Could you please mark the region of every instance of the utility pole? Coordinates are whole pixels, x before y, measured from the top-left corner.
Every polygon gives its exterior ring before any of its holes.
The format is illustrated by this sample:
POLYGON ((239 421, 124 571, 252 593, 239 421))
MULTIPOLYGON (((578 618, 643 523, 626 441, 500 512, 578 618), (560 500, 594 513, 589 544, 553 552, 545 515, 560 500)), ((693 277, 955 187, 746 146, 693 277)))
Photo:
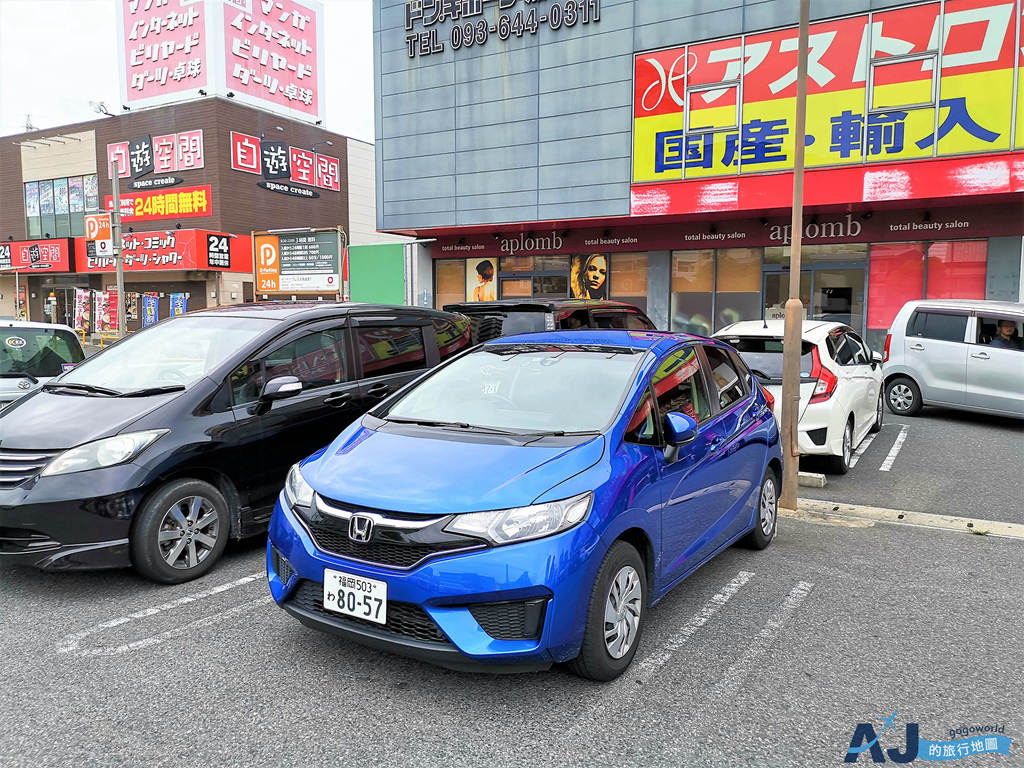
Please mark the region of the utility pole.
POLYGON ((803 305, 800 297, 805 139, 809 13, 810 0, 800 0, 796 110, 794 137, 794 163, 790 261, 789 298, 785 305, 782 404, 782 438, 784 462, 780 507, 796 509, 799 465, 798 434, 800 371, 803 305))
POLYGON ((111 225, 112 247, 116 268, 117 314, 119 336, 124 337, 126 333, 126 304, 124 290, 124 281, 121 233, 119 182, 120 172, 119 159, 115 157, 113 161, 112 189, 113 207, 111 214, 111 225))

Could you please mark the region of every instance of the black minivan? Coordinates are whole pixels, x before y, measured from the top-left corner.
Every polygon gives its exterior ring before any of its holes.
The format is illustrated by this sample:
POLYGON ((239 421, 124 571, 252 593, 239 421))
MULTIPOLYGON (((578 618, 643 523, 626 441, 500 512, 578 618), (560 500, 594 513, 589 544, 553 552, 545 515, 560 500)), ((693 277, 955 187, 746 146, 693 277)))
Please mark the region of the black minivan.
POLYGON ((641 309, 631 304, 612 300, 522 298, 448 304, 443 307, 445 311, 463 314, 470 319, 473 345, 499 337, 534 331, 594 329, 656 330, 656 326, 641 309))
POLYGON ((196 578, 211 569, 229 540, 264 532, 289 467, 331 441, 349 422, 426 370, 471 345, 467 318, 427 308, 317 302, 242 304, 174 317, 120 341, 10 406, 0 416, 0 560, 55 570, 134 566, 145 577, 174 584, 196 578))

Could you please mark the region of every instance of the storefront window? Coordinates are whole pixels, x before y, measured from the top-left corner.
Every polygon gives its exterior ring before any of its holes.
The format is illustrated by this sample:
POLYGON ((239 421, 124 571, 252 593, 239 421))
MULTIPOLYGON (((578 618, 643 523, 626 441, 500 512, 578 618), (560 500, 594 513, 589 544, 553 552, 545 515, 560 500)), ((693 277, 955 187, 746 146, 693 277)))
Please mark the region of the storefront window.
POLYGON ((441 308, 446 304, 463 302, 466 298, 466 261, 461 259, 435 261, 435 308, 441 308))
MULTIPOLYGON (((844 243, 842 244, 804 244, 801 248, 801 262, 804 267, 817 262, 840 262, 867 261, 867 243, 844 243)), ((790 260, 790 247, 784 247, 774 246, 765 248, 765 264, 777 264, 788 265, 790 260)))
POLYGON ((616 253, 612 258, 610 280, 610 298, 636 305, 646 312, 647 305, 647 288, 648 254, 644 253, 616 253))
POLYGON ((928 244, 926 299, 958 298, 963 299, 984 299, 985 293, 987 250, 987 241, 975 241, 935 242, 928 244))
POLYGON ((42 237, 52 237, 55 230, 53 181, 43 181, 39 183, 39 197, 42 237))
POLYGON ((514 278, 515 279, 503 278, 501 281, 501 298, 529 298, 532 294, 532 280, 528 278, 524 279, 514 278))
POLYGON ((670 330, 709 335, 712 330, 712 297, 714 277, 714 251, 710 249, 690 251, 674 251, 672 255, 670 325, 670 330))
POLYGON ((760 294, 761 290, 761 248, 731 248, 717 250, 717 261, 715 293, 715 331, 735 322, 761 318, 760 294))
POLYGON ((520 272, 526 272, 533 271, 533 257, 525 256, 518 257, 501 257, 499 269, 503 272, 515 271, 520 272))
POLYGON ((882 349, 887 331, 900 308, 908 301, 923 298, 925 243, 913 243, 894 243, 872 244, 870 248, 870 260, 867 319, 865 340, 874 349, 882 349))
POLYGON ((84 235, 84 215, 86 210, 99 210, 96 174, 25 183, 26 232, 29 238, 43 237, 58 238, 84 235))

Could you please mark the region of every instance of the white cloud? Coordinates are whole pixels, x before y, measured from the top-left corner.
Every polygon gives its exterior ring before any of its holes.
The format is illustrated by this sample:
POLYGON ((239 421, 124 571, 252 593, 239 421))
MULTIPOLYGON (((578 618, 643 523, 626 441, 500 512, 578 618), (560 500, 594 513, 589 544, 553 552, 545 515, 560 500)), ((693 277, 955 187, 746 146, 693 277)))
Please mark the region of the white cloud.
MULTIPOLYGON (((27 113, 39 129, 94 119, 89 101, 103 101, 112 112, 120 112, 116 14, 122 0, 0 0, 0 136, 23 132, 27 113)), ((373 141, 372 0, 324 0, 325 128, 358 139, 373 141)))

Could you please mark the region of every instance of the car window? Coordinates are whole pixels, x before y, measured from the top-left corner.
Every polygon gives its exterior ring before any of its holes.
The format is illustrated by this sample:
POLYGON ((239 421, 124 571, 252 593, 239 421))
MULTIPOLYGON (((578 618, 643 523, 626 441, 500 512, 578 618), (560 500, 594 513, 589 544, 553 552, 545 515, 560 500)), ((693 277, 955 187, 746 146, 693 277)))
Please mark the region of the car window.
POLYGON ((626 328, 632 330, 656 330, 655 326, 638 313, 637 312, 627 311, 626 313, 626 328))
POLYGON ((963 315, 924 311, 917 311, 912 317, 908 327, 908 335, 939 340, 958 342, 964 342, 967 321, 967 317, 963 315))
POLYGON ((469 319, 465 317, 460 317, 455 319, 435 318, 433 322, 435 337, 438 345, 440 360, 446 360, 471 345, 471 332, 469 319))
POLYGON ((648 389, 630 418, 624 437, 624 442, 649 445, 657 444, 657 434, 655 417, 652 398, 648 389))
MULTIPOLYGON (((783 339, 772 337, 727 337, 723 339, 739 352, 739 356, 762 383, 781 383, 783 372, 783 339)), ((812 366, 812 358, 811 354, 814 344, 805 340, 801 343, 800 371, 802 379, 809 377, 812 366)))
POLYGON ((59 375, 65 370, 64 366, 77 364, 84 359, 81 346, 77 338, 69 331, 57 328, 9 327, 0 332, 0 374, 17 374, 22 373, 40 377, 54 377, 59 375))
POLYGON ((253 402, 258 398, 266 381, 283 376, 295 376, 302 382, 304 391, 340 383, 347 379, 344 362, 344 329, 336 329, 308 334, 283 345, 262 356, 260 360, 247 362, 235 370, 230 377, 233 401, 237 405, 253 402))
POLYGON ((835 329, 827 336, 827 345, 831 355, 836 362, 843 366, 867 364, 869 360, 862 344, 855 334, 839 329, 835 329))
POLYGON ((572 329, 588 328, 590 324, 589 312, 585 309, 579 309, 577 310, 564 310, 559 312, 557 316, 559 329, 572 329))
POLYGON ((846 331, 845 336, 853 354, 855 364, 865 365, 871 363, 871 357, 870 352, 862 339, 855 333, 851 331, 846 331))
POLYGON ((597 310, 592 312, 593 320, 593 327, 600 329, 627 329, 627 323, 626 312, 618 310, 597 310))
POLYGON ((477 344, 503 336, 546 330, 549 314, 543 311, 501 311, 495 310, 484 312, 473 311, 469 315, 471 326, 471 339, 473 344, 477 344))
POLYGON ((977 319, 977 327, 975 343, 983 345, 1020 351, 1024 351, 1024 323, 1021 319, 1007 316, 985 316, 979 315, 977 319))
POLYGON ((708 360, 709 367, 717 392, 719 407, 724 410, 745 396, 746 390, 741 376, 729 357, 726 351, 717 347, 705 346, 704 350, 708 360))
POLYGON ((422 329, 418 326, 406 326, 397 325, 376 327, 357 326, 355 330, 364 379, 422 369, 426 367, 426 360, 422 329))
POLYGON ((652 385, 656 394, 658 410, 663 415, 673 411, 683 413, 693 418, 699 423, 710 418, 710 407, 700 369, 699 358, 695 347, 690 347, 670 354, 658 367, 653 374, 652 385))

